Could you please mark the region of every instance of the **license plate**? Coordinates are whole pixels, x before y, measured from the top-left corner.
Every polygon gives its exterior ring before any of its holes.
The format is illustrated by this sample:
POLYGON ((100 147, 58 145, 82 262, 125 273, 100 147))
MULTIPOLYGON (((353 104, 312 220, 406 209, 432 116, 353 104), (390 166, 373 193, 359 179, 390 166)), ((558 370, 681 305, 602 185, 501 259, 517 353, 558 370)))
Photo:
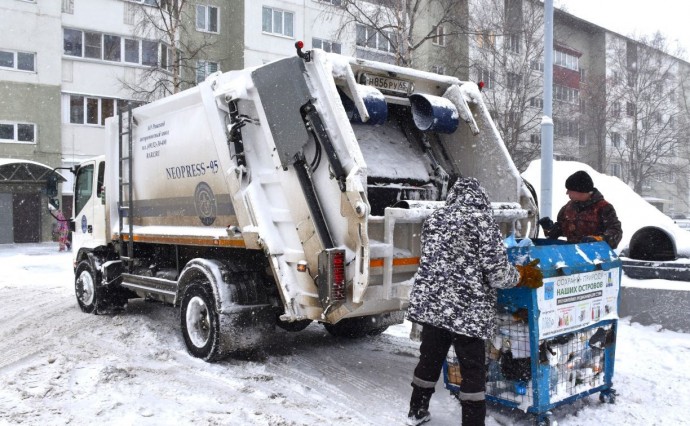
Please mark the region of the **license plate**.
POLYGON ((408 81, 389 77, 378 76, 376 75, 363 74, 360 81, 364 84, 378 89, 382 91, 393 92, 399 94, 409 95, 412 91, 412 83, 408 81))

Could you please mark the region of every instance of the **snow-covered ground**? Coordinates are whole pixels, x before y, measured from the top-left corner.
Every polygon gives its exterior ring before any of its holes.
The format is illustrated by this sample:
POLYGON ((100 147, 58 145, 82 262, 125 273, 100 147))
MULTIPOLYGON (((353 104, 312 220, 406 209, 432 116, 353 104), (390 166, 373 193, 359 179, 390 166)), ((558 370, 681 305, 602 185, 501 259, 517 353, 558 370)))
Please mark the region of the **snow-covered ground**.
MULTIPOLYGON (((362 340, 335 339, 316 323, 300 333, 278 332, 275 343, 247 359, 230 358, 212 365, 187 355, 179 330, 179 314, 177 309, 155 303, 133 301, 124 313, 110 316, 87 315, 80 312, 74 296, 70 253, 58 253, 56 243, 0 246, 0 425, 276 425, 403 425, 407 411, 412 371, 416 363, 418 343, 409 339, 410 323, 392 327, 383 336, 362 340)), ((620 320, 615 365, 614 385, 619 394, 616 404, 601 404, 596 394, 555 410, 554 417, 560 425, 669 425, 690 424, 690 368, 690 335, 644 326, 620 320)), ((457 425, 460 421, 460 407, 440 381, 431 403, 432 421, 427 425, 457 425)), ((530 425, 533 419, 522 412, 490 407, 486 425, 530 425)), ((624 277, 623 285, 640 284, 624 277)))

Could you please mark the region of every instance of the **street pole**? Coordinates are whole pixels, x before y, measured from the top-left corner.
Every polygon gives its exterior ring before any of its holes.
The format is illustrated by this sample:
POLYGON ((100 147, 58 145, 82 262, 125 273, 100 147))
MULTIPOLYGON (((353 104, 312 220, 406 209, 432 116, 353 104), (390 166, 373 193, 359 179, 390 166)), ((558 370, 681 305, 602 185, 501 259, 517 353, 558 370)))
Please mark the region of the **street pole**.
POLYGON ((540 213, 541 217, 552 216, 553 156, 553 132, 554 128, 552 114, 553 63, 553 0, 544 0, 544 78, 543 101, 543 115, 541 123, 541 180, 540 213))

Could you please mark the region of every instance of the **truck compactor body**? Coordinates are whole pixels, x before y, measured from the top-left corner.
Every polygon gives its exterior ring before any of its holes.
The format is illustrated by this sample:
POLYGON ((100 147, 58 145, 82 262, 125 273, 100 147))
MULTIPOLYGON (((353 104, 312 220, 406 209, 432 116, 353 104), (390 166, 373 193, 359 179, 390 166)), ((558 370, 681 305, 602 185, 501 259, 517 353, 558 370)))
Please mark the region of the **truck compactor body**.
POLYGON ((476 176, 489 193, 497 220, 506 235, 526 236, 535 229, 536 207, 534 198, 520 177, 487 111, 477 84, 450 77, 314 50, 254 68, 213 74, 198 86, 125 112, 106 121, 106 156, 84 162, 76 169, 73 238, 76 298, 82 310, 95 313, 123 307, 134 297, 163 301, 181 309, 181 330, 190 354, 211 361, 233 352, 255 348, 274 333, 276 325, 290 331, 300 331, 314 321, 321 322, 332 335, 354 337, 382 333, 389 325, 402 322, 413 277, 419 263, 421 226, 427 215, 444 202, 449 187, 458 176, 476 176))

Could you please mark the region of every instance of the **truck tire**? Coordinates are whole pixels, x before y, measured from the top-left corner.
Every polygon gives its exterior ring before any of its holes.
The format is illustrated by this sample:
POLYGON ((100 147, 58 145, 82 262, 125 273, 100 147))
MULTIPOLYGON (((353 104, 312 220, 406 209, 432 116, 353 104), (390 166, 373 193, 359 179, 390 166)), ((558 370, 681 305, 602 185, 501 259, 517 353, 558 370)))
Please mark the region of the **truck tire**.
POLYGON ((214 299, 209 287, 197 282, 188 286, 185 291, 180 304, 181 312, 181 329, 187 349, 194 356, 209 361, 214 361, 221 358, 226 354, 221 350, 220 333, 220 318, 215 306, 214 299))
POLYGON ((86 313, 97 313, 97 309, 102 300, 103 289, 97 286, 98 278, 94 269, 89 260, 82 260, 78 265, 75 274, 75 292, 78 304, 81 310, 86 313))
POLYGON ((81 310, 86 313, 110 313, 121 310, 127 303, 128 297, 125 291, 119 287, 107 287, 100 285, 101 277, 100 273, 94 268, 90 259, 84 259, 79 263, 75 273, 75 292, 77 300, 81 310))

